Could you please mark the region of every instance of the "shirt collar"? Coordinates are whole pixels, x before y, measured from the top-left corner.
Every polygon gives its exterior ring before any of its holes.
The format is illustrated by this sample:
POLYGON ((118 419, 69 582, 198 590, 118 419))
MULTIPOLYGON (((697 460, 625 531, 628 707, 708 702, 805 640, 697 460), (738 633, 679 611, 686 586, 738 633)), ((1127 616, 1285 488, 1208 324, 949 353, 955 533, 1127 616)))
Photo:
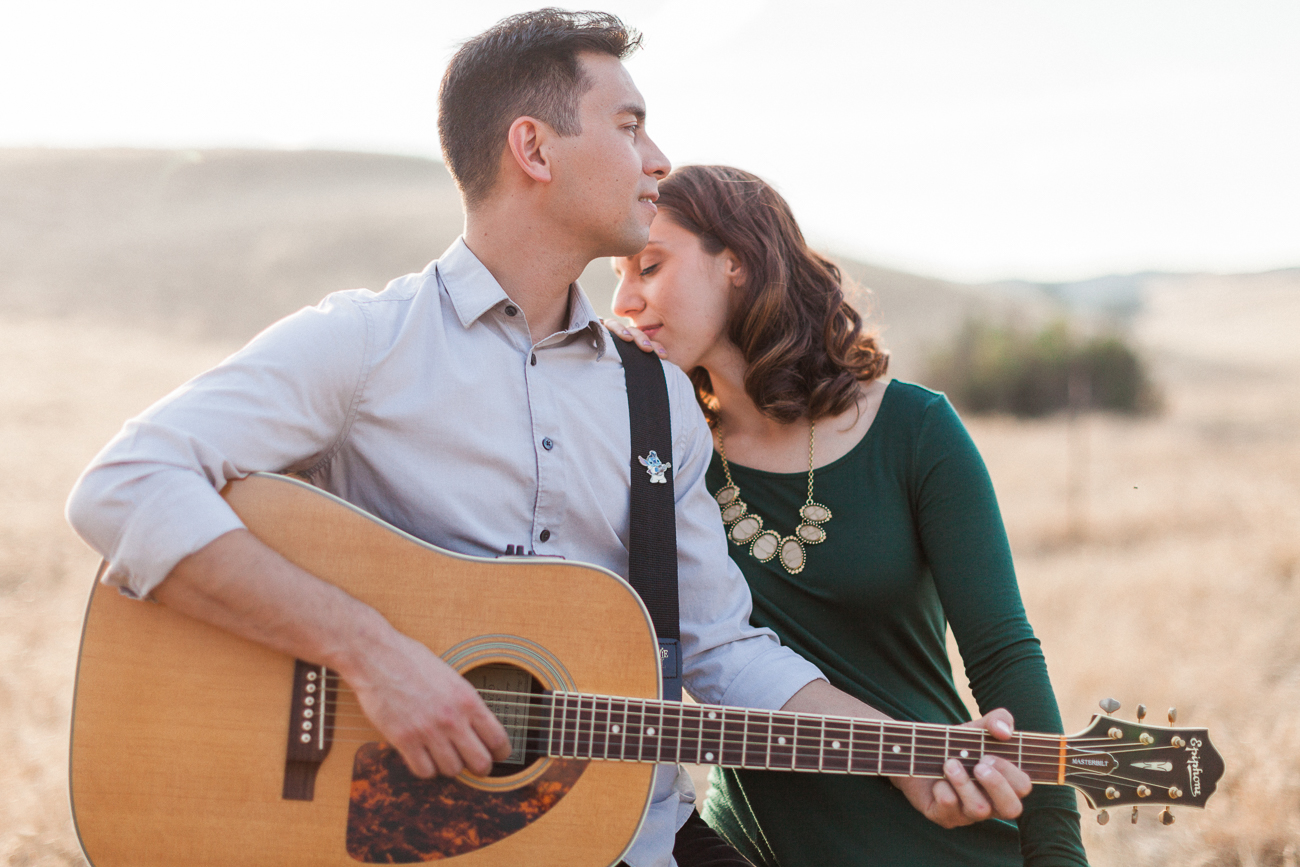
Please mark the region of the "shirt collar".
MULTIPOLYGON (((444 288, 463 327, 468 328, 492 308, 510 301, 508 295, 486 267, 469 248, 461 235, 434 264, 438 278, 444 288)), ((608 342, 609 336, 589 300, 576 282, 569 286, 569 300, 570 320, 565 333, 571 335, 584 329, 590 332, 599 358, 612 346, 608 342)))

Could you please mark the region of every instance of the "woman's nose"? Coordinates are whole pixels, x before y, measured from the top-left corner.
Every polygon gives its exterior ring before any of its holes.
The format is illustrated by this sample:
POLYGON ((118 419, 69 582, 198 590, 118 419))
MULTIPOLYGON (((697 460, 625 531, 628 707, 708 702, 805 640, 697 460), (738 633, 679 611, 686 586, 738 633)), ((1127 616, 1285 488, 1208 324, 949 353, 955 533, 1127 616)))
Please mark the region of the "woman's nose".
POLYGON ((619 283, 615 291, 612 303, 613 312, 619 317, 629 317, 643 310, 645 305, 640 293, 634 290, 629 284, 629 279, 625 276, 619 283))

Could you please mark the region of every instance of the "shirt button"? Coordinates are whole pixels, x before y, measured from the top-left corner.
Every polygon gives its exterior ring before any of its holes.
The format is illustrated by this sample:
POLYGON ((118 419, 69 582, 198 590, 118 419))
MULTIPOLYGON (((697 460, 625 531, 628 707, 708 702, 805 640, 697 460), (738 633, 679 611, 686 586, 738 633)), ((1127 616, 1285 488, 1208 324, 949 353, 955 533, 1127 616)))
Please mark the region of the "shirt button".
POLYGON ((542 441, 543 448, 549 451, 553 449, 554 443, 552 439, 546 436, 542 441))
POLYGON ((539 540, 542 542, 547 542, 551 535, 549 529, 543 529, 539 535, 539 540))
POLYGON ((537 363, 537 357, 534 352, 531 356, 530 364, 535 367, 537 363))
POLYGON ((514 316, 518 314, 518 309, 513 305, 508 305, 503 309, 507 316, 514 316))

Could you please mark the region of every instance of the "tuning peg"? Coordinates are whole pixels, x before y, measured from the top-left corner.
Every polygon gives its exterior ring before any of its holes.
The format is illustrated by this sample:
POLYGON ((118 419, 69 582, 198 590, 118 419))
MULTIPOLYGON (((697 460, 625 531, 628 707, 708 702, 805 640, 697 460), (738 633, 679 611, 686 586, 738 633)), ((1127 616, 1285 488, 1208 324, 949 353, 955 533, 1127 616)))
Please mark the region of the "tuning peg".
POLYGON ((1177 717, 1177 711, 1176 707, 1170 707, 1168 711, 1168 717, 1169 725, 1174 725, 1176 721, 1177 717))
POLYGON ((1099 825, 1106 825, 1109 821, 1109 815, 1107 810, 1103 809, 1097 814, 1096 819, 1099 825))
POLYGON ((1112 714, 1119 710, 1121 706, 1120 702, 1113 698, 1106 698, 1099 702, 1099 705, 1102 710, 1108 714, 1112 714))
POLYGON ((1137 806, 1134 806, 1132 810, 1131 817, 1131 824, 1137 824, 1139 817, 1139 810, 1137 806))
POLYGON ((1140 704, 1137 706, 1136 713, 1137 719, 1139 723, 1142 722, 1147 713, 1147 709, 1144 704, 1140 704))
POLYGON ((1167 826, 1173 824, 1175 820, 1173 815, 1169 810, 1167 806, 1159 815, 1160 822, 1167 826))

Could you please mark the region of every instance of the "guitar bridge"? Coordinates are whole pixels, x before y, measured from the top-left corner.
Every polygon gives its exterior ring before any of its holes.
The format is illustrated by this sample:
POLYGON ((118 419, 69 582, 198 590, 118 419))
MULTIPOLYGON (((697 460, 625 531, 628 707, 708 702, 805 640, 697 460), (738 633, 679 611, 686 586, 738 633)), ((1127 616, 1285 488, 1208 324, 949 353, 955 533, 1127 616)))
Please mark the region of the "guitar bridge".
POLYGON ((337 674, 326 668, 296 660, 294 674, 282 798, 286 800, 313 801, 315 779, 320 766, 330 751, 333 732, 337 674))

